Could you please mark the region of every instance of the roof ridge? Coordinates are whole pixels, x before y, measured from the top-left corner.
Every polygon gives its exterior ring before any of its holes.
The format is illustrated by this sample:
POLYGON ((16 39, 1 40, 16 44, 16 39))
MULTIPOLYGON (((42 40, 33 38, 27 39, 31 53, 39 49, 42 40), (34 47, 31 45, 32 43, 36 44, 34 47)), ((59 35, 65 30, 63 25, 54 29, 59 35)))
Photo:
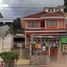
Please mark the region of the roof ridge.
POLYGON ((49 13, 45 11, 41 11, 41 12, 36 13, 23 17, 21 18, 25 18, 30 16, 39 14, 40 13, 49 13))

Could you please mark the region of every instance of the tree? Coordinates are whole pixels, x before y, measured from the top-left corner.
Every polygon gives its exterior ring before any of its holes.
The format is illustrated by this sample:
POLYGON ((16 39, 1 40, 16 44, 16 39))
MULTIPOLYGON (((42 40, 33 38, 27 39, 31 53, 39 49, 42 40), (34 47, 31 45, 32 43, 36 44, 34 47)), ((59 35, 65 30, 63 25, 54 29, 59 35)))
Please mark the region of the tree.
POLYGON ((64 0, 64 5, 65 7, 64 12, 67 12, 67 0, 64 0))
POLYGON ((17 60, 18 58, 18 54, 17 53, 9 52, 3 52, 1 53, 0 54, 0 55, 3 60, 5 64, 5 67, 14 67, 14 60, 17 60))
POLYGON ((22 32, 23 34, 24 30, 21 26, 21 22, 20 18, 16 18, 18 19, 14 19, 12 25, 11 23, 9 30, 7 31, 11 34, 21 33, 22 32))

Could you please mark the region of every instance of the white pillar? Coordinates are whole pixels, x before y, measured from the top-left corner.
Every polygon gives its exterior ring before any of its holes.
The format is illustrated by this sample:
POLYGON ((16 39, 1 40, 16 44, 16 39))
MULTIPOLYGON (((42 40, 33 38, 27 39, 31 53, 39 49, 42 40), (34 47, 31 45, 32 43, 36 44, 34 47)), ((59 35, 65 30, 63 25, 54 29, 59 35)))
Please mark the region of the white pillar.
POLYGON ((25 34, 25 48, 27 44, 26 41, 27 43, 26 38, 26 31, 25 34))
POLYGON ((4 38, 0 37, 0 53, 3 52, 3 39, 4 38))
POLYGON ((22 44, 19 44, 20 48, 20 61, 22 58, 22 44))
POLYGON ((49 64, 50 62, 50 45, 49 47, 49 64))
POLYGON ((46 45, 48 46, 48 59, 47 57, 48 61, 48 64, 50 64, 50 46, 47 41, 46 45))
POLYGON ((58 53, 58 62, 61 62, 61 43, 59 41, 58 53))
POLYGON ((32 54, 32 43, 31 43, 33 40, 33 36, 31 35, 30 47, 30 57, 32 54))

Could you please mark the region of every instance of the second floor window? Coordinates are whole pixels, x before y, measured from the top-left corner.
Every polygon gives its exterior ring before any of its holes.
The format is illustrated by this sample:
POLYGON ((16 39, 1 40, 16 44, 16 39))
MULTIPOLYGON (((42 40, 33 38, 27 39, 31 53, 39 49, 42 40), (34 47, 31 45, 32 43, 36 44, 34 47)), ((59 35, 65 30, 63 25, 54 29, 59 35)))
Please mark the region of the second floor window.
POLYGON ((48 20, 47 22, 47 26, 57 26, 57 21, 55 20, 48 20))
POLYGON ((43 20, 41 20, 40 25, 40 27, 45 27, 45 21, 43 20))
POLYGON ((54 9, 50 8, 49 7, 48 12, 53 12, 53 10, 54 9))
POLYGON ((29 27, 37 27, 37 23, 35 21, 31 21, 29 24, 29 27))

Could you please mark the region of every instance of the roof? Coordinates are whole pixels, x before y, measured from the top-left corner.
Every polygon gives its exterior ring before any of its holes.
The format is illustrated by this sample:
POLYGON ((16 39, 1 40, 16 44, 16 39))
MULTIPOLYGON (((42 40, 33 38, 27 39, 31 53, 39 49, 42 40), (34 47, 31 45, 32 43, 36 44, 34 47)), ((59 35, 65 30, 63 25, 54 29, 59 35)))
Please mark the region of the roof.
POLYGON ((0 11, 0 18, 4 18, 3 17, 0 11))
POLYGON ((46 8, 56 8, 54 9, 60 8, 61 9, 62 8, 63 10, 64 6, 56 6, 58 7, 51 6, 53 7, 50 6, 48 7, 43 7, 46 8))
POLYGON ((38 18, 46 16, 50 17, 51 16, 63 16, 65 15, 61 12, 47 12, 43 11, 38 13, 36 13, 28 16, 22 17, 25 18, 38 18))

